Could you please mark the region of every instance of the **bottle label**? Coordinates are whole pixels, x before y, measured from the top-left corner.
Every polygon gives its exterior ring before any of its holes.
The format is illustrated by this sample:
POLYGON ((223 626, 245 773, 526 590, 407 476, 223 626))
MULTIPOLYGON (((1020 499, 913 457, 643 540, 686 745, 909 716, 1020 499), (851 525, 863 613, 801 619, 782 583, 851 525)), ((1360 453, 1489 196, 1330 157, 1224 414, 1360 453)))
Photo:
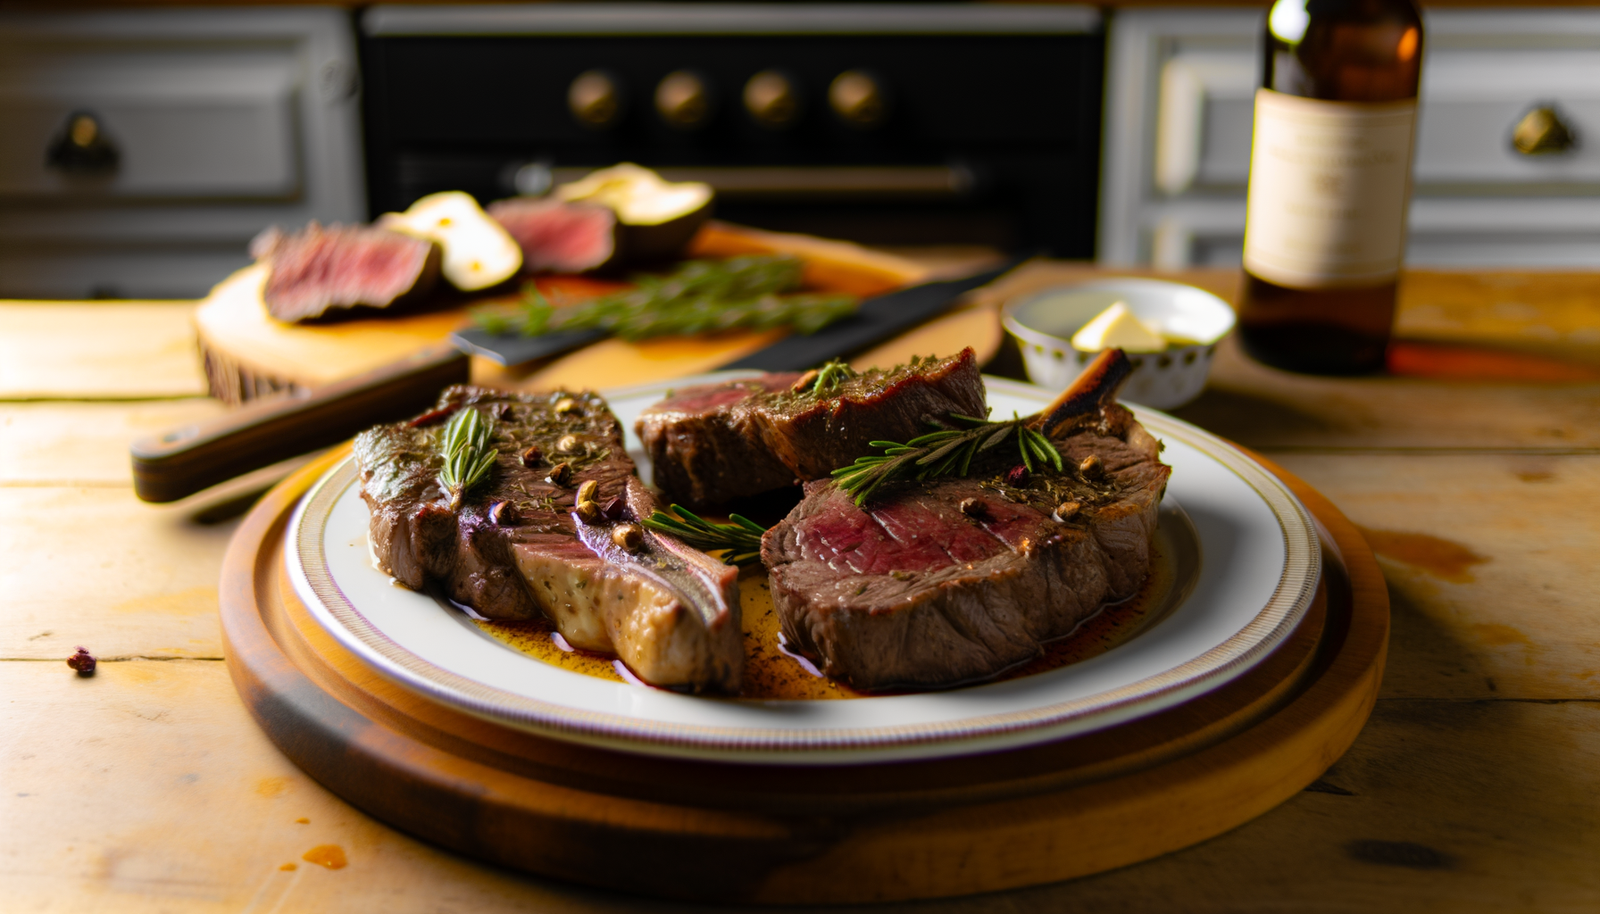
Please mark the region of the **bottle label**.
POLYGON ((1393 279, 1399 272, 1404 250, 1416 108, 1415 100, 1373 104, 1306 99, 1263 88, 1256 95, 1243 262, 1249 272, 1272 283, 1293 288, 1369 285, 1393 279))

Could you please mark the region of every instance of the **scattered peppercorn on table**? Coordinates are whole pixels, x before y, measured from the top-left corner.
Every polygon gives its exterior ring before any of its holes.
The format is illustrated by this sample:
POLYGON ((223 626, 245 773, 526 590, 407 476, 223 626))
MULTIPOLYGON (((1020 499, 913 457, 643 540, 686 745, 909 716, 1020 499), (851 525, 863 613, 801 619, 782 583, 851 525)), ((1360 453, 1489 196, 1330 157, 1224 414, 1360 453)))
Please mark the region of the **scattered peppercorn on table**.
MULTIPOLYGON (((1131 910, 1596 910, 1600 897, 1600 489, 1600 274, 1411 273, 1402 289, 1401 334, 1422 343, 1397 348, 1390 376, 1338 380, 1287 375, 1244 361, 1230 341, 1221 346, 1207 393, 1177 415, 1261 452, 1316 487, 1363 529, 1388 579, 1394 627, 1378 706, 1352 749, 1299 796, 1230 833, 1178 853, 1082 880, 992 895, 892 906, 896 911, 1131 910), (1503 346, 1493 354, 1459 347, 1492 338, 1503 346)), ((136 501, 129 480, 130 439, 218 414, 195 358, 191 303, 46 303, 0 302, 0 812, 0 909, 158 911, 672 911, 683 905, 607 893, 481 866, 380 825, 311 781, 279 753, 243 708, 225 668, 216 617, 218 568, 250 484, 162 508, 136 501), (80 645, 99 660, 92 677, 66 666, 80 645)), ((1091 267, 1037 263, 990 296, 1097 274, 1091 267)), ((1236 275, 1228 270, 1174 275, 1231 298, 1236 275)))

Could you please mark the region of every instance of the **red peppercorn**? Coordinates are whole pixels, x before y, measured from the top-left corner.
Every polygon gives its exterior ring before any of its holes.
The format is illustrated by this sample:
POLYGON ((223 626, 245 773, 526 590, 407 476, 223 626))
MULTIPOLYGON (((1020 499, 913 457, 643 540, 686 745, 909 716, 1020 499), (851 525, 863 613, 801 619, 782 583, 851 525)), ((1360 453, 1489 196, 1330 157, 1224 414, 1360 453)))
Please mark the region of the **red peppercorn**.
POLYGON ((78 646, 74 655, 68 658, 66 662, 69 667, 75 670, 80 677, 89 677, 94 675, 97 663, 96 658, 90 654, 86 648, 78 646))
POLYGON ((1026 466, 1019 464, 1010 469, 1005 476, 1005 481, 1008 486, 1019 487, 1026 486, 1030 478, 1030 474, 1026 466))

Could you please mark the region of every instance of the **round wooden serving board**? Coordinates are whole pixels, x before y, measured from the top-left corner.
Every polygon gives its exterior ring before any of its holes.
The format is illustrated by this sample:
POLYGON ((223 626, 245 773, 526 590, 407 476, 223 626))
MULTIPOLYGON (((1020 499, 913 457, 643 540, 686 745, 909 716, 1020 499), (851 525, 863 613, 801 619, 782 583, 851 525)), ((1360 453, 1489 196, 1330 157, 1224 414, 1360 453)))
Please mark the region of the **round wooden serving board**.
MULTIPOLYGON (((259 264, 238 271, 215 287, 195 312, 196 331, 210 394, 232 405, 291 389, 310 389, 370 371, 447 340, 452 331, 470 322, 469 310, 484 301, 446 303, 424 310, 315 324, 287 324, 270 317, 260 295, 268 271, 259 264)), ((509 369, 482 358, 473 358, 472 375, 474 383, 539 389, 629 386, 707 372, 769 345, 781 336, 780 331, 734 331, 691 337, 664 337, 637 342, 609 339, 563 356, 509 369)), ((784 253, 804 259, 808 287, 868 297, 929 278, 929 269, 912 261, 849 243, 710 222, 698 233, 687 253, 690 257, 724 257, 756 253, 784 253)), ((904 363, 913 355, 950 352, 972 345, 984 364, 998 351, 1002 332, 993 307, 960 308, 850 360, 857 368, 904 363)))
POLYGON ((281 750, 323 785, 380 821, 478 860, 616 890, 702 901, 844 903, 952 896, 1057 881, 1131 864, 1205 840, 1260 815, 1312 782, 1351 745, 1372 709, 1382 674, 1389 630, 1388 593, 1370 550, 1348 520, 1314 489, 1263 459, 1312 511, 1323 531, 1324 577, 1316 602, 1299 631, 1255 669, 1220 689, 1157 714, 1104 730, 1022 750, 931 761, 832 767, 745 766, 636 756, 547 739, 460 714, 391 684, 343 649, 312 620, 289 586, 283 556, 286 528, 296 502, 344 452, 329 454, 279 485, 252 510, 230 544, 221 581, 221 616, 229 669, 245 705, 281 750))

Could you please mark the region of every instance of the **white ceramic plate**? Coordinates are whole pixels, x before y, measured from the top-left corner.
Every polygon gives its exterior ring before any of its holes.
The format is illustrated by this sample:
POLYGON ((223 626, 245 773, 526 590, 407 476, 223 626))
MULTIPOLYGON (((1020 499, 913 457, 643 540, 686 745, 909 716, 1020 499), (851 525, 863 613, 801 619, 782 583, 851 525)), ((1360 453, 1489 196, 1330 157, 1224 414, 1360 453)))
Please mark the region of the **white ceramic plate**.
MULTIPOLYGON (((404 588, 373 567, 366 542, 368 511, 359 496, 353 459, 331 470, 304 499, 291 522, 288 561, 297 593, 336 640, 394 681, 426 697, 471 714, 548 736, 640 753, 751 763, 843 764, 951 756, 1034 744, 1109 726, 1177 704, 1240 676, 1292 633, 1312 601, 1321 566, 1317 537, 1309 514, 1280 482, 1223 440, 1158 412, 1135 410, 1145 426, 1167 444, 1162 458, 1173 467, 1161 523, 1182 526, 1199 545, 1198 569, 1182 602, 1134 638, 1091 659, 1037 675, 943 692, 819 701, 754 701, 700 697, 605 680, 558 668, 508 648, 475 629, 458 610, 404 588)), ((629 432, 629 451, 647 475, 647 461, 630 431, 636 415, 670 388, 726 377, 717 375, 614 392, 607 398, 629 432)), ((1051 398, 1048 390, 989 378, 989 399, 996 415, 1035 412, 1051 398)))

